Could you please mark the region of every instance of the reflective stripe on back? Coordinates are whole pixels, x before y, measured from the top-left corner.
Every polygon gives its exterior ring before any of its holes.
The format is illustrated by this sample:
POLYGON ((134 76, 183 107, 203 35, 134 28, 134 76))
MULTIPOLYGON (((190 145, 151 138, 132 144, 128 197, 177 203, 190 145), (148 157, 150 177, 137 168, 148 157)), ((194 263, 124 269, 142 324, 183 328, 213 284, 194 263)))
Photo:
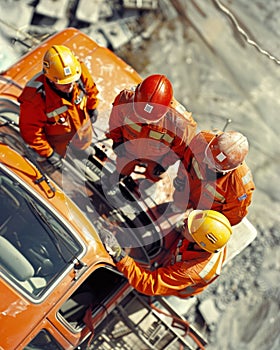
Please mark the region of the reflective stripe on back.
MULTIPOLYGON (((216 191, 216 187, 208 183, 206 183, 205 188, 214 198, 215 199, 221 203, 224 203, 226 199, 225 198, 223 195, 216 191)), ((195 158, 193 158, 192 161, 192 165, 196 175, 197 176, 199 180, 204 180, 204 178, 199 168, 199 165, 195 158)))
POLYGON ((218 192, 216 191, 215 187, 209 184, 206 184, 205 187, 213 196, 216 199, 222 203, 226 202, 225 201, 225 197, 218 192))
POLYGON ((199 168, 198 162, 197 162, 195 158, 193 158, 192 161, 193 168, 198 178, 198 179, 202 180, 204 179, 199 168))
POLYGON ((164 133, 153 130, 150 130, 149 133, 149 137, 154 139, 157 140, 162 140, 170 144, 171 144, 174 139, 174 137, 173 137, 167 133, 164 133))
POLYGON ((141 126, 137 124, 132 121, 126 116, 124 120, 124 123, 128 125, 128 126, 134 130, 139 133, 141 132, 142 128, 141 126))

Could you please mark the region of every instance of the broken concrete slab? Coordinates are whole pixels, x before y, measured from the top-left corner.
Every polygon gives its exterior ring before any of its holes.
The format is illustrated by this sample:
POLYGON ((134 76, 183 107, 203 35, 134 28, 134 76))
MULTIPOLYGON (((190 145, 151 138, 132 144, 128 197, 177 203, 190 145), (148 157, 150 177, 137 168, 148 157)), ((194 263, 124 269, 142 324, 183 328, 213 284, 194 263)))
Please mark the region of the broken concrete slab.
POLYGON ((129 28, 128 23, 124 20, 119 20, 121 21, 107 22, 105 26, 100 27, 100 29, 107 39, 111 45, 113 50, 116 50, 122 46, 122 45, 126 44, 133 38, 134 34, 129 28))
POLYGON ((15 31, 18 30, 28 30, 30 23, 31 23, 34 11, 34 7, 30 6, 27 4, 16 1, 5 1, 1 0, 1 22, 15 31))
POLYGON ((69 1, 67 0, 62 0, 58 1, 54 0, 40 0, 35 9, 36 13, 39 14, 50 17, 55 18, 64 18, 68 16, 67 10, 69 1))
POLYGON ((96 23, 98 22, 100 18, 108 17, 112 17, 113 13, 111 6, 103 0, 87 1, 89 0, 79 0, 79 1, 75 14, 76 18, 80 21, 91 23, 96 23))
POLYGON ((97 0, 94 2, 90 2, 87 0, 80 0, 78 4, 77 9, 75 14, 77 19, 81 21, 93 23, 97 23, 99 18, 99 11, 100 3, 104 1, 102 0, 97 0))
POLYGON ((210 326, 215 325, 218 321, 220 317, 220 313, 217 308, 216 306, 213 298, 208 298, 210 299, 206 299, 199 304, 198 308, 201 314, 208 326, 210 326))
POLYGON ((104 35, 95 25, 91 25, 93 26, 89 26, 87 31, 86 32, 87 35, 89 36, 97 43, 101 46, 106 47, 108 47, 109 43, 105 36, 104 35))
POLYGON ((123 0, 123 7, 126 8, 130 8, 146 10, 150 10, 157 9, 159 1, 157 0, 123 0))

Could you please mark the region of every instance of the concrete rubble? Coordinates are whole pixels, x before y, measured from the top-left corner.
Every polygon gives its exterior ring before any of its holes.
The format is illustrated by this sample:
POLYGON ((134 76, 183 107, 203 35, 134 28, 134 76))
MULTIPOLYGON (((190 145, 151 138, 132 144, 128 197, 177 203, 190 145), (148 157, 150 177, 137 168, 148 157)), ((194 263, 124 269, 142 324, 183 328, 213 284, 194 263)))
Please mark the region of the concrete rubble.
POLYGON ((154 31, 160 25, 162 18, 172 18, 174 15, 174 9, 169 0, 97 0, 93 1, 81 0, 63 0, 59 1, 53 0, 40 0, 34 2, 30 0, 0 0, 1 7, 0 24, 0 30, 8 34, 8 39, 12 40, 15 44, 16 49, 21 50, 21 54, 25 53, 27 46, 32 47, 37 44, 37 40, 43 38, 67 27, 76 27, 88 35, 100 45, 105 46, 114 51, 121 49, 125 45, 132 44, 134 47, 140 45, 142 41, 150 38, 154 31))
POLYGON ((205 321, 208 326, 209 327, 214 326, 218 321, 220 316, 220 312, 218 311, 213 298, 209 298, 200 303, 199 307, 198 308, 205 321))

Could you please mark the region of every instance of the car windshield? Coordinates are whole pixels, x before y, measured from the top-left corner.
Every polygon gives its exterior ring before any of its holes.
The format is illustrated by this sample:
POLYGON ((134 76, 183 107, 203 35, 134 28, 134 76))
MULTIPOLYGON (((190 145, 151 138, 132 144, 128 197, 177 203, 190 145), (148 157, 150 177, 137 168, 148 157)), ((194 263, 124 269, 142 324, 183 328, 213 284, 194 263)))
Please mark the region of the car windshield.
POLYGON ((82 245, 74 237, 69 230, 55 215, 49 208, 31 193, 29 193, 25 187, 0 170, 0 201, 1 205, 0 218, 0 271, 12 284, 37 300, 46 294, 53 284, 57 283, 62 274, 82 252, 82 245))

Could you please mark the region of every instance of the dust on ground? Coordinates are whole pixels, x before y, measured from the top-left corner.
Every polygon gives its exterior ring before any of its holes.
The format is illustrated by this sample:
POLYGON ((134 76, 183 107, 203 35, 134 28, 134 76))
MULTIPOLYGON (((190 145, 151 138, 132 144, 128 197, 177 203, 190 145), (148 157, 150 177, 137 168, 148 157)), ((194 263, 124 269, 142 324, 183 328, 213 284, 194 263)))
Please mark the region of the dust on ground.
MULTIPOLYGON (((228 128, 240 131, 248 137, 250 145, 250 152, 247 161, 254 175, 256 189, 248 217, 258 230, 258 237, 246 250, 226 266, 220 278, 199 297, 201 303, 208 298, 212 298, 220 315, 216 324, 207 328, 209 343, 207 349, 214 350, 256 350, 275 350, 280 348, 280 337, 279 333, 280 315, 279 311, 280 299, 279 281, 280 273, 279 253, 280 237, 280 202, 279 174, 280 170, 280 125, 279 121, 280 101, 280 62, 280 28, 279 24, 280 4, 276 1, 259 1, 249 2, 245 0, 229 1, 223 2, 239 22, 235 23, 215 5, 216 1, 181 1, 180 3, 185 12, 173 20, 165 23, 156 34, 151 41, 145 43, 130 63, 144 76, 155 73, 165 74, 173 83, 176 98, 192 112, 201 129, 223 128, 228 118, 232 121, 228 128)), ((196 317, 197 308, 192 315, 191 309, 188 315, 190 320, 196 317)))

